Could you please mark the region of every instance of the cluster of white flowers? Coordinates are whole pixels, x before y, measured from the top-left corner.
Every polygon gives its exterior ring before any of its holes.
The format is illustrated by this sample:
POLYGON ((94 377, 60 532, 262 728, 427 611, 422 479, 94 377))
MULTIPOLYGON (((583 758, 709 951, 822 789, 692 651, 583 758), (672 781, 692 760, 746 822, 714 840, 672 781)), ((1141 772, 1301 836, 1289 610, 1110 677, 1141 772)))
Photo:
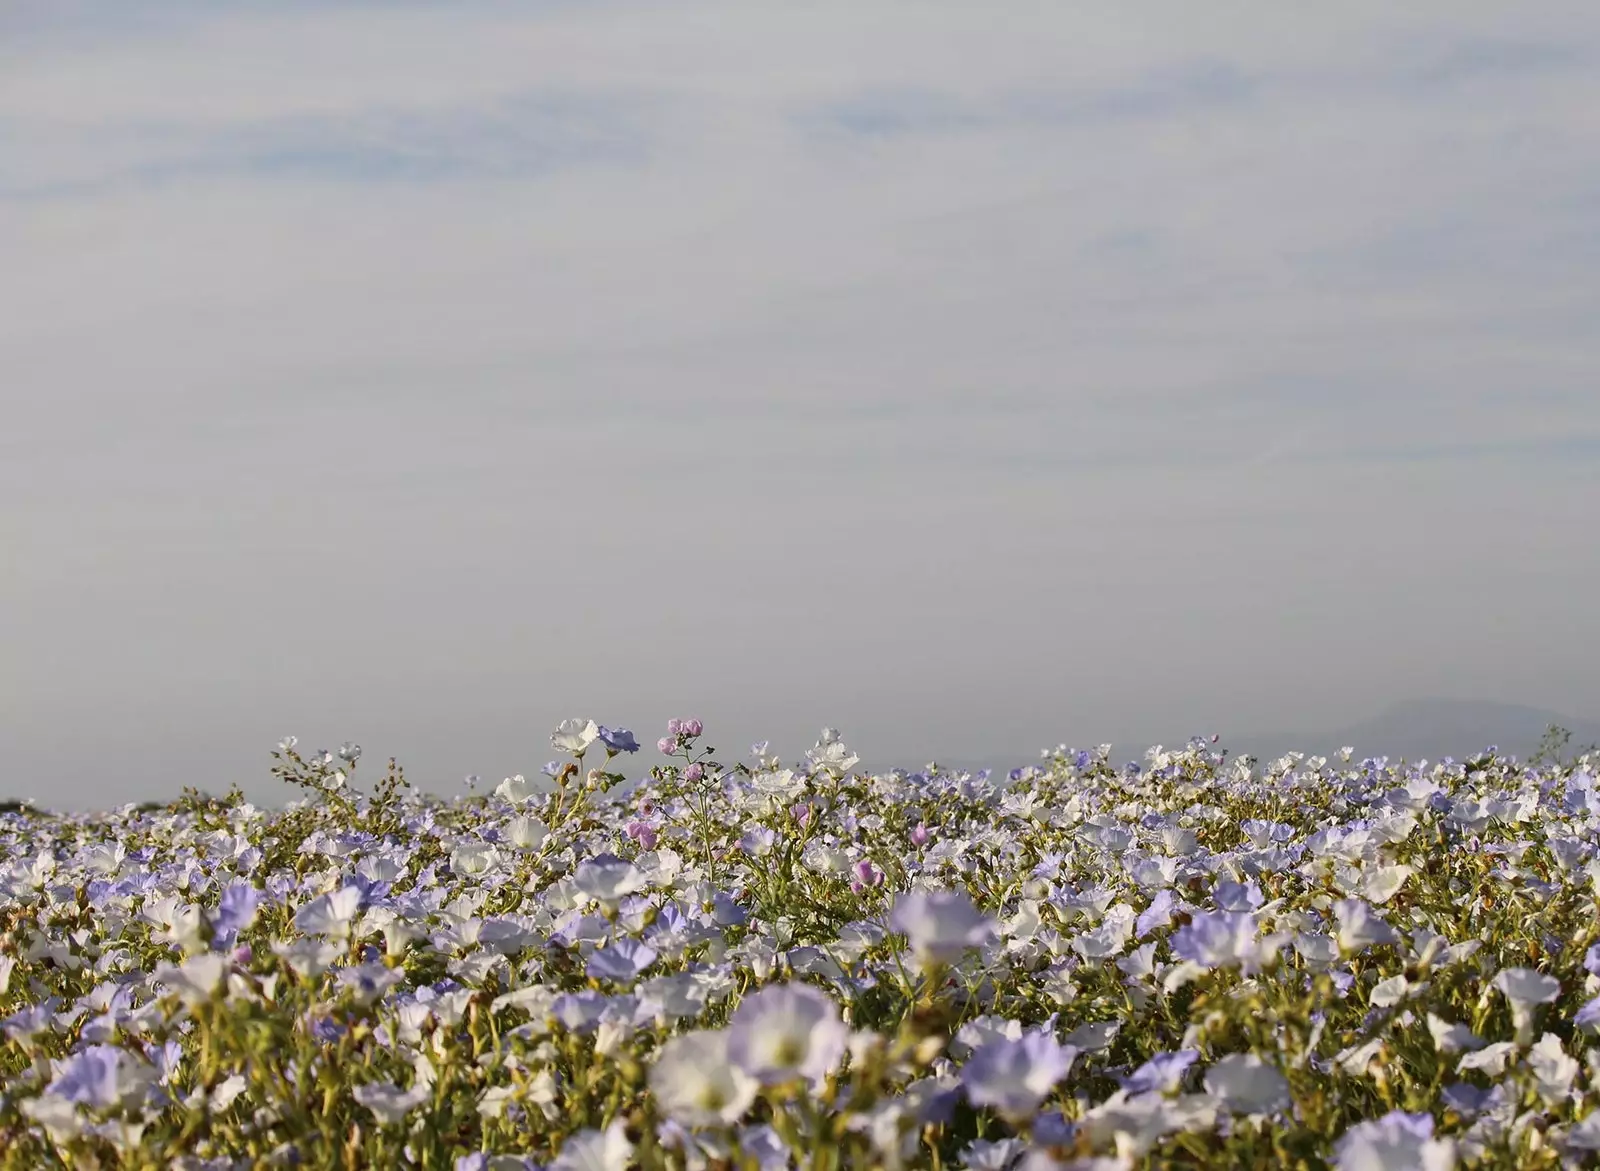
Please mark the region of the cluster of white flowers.
POLYGON ((1199 739, 1117 768, 1110 747, 1053 750, 1008 776, 928 770, 868 775, 832 728, 792 767, 758 744, 742 764, 715 760, 698 720, 673 720, 647 774, 610 771, 640 746, 630 731, 575 718, 550 738, 568 759, 454 802, 416 796, 395 776, 365 793, 354 781, 360 747, 303 755, 286 739, 275 771, 310 795, 273 812, 232 797, 82 816, 0 813, 0 1167, 444 1166, 463 1171, 942 1166, 1013 1170, 1329 1165, 1341 1170, 1590 1165, 1600 1152, 1600 797, 1590 760, 1534 767, 1493 755, 1439 763, 1285 757, 1259 770, 1199 739))

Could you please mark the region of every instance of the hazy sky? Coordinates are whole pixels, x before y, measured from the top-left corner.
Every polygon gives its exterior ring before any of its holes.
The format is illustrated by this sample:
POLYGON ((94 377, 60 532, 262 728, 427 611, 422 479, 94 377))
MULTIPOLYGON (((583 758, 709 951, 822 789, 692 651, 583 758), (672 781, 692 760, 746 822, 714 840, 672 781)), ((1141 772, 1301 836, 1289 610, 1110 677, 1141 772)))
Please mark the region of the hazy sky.
POLYGON ((699 714, 723 749, 767 737, 794 755, 828 722, 868 759, 1034 754, 1041 746, 1182 736, 1336 726, 1409 695, 1481 696, 1600 716, 1600 13, 1578 3, 760 4, 5 3, 0 14, 0 792, 81 806, 238 782, 267 795, 268 752, 286 732, 313 748, 351 737, 432 787, 538 769, 557 720, 579 714, 657 737, 667 716, 699 714))

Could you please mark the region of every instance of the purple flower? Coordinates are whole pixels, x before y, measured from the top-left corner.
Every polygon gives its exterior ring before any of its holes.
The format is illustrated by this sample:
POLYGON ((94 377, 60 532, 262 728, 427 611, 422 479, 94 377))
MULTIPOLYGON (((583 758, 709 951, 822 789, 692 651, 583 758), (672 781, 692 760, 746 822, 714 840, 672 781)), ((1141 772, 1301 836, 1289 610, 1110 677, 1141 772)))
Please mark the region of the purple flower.
POLYGON ((698 762, 690 765, 684 772, 684 780, 690 783, 696 783, 703 779, 705 771, 702 765, 698 762))
POLYGON ((657 741, 657 747, 659 752, 669 755, 673 753, 677 747, 675 739, 671 736, 662 738, 657 741))
POLYGON ((1136 937, 1142 938, 1152 932, 1170 924, 1174 898, 1170 890, 1162 889, 1154 895, 1148 908, 1137 917, 1136 924, 1136 937))
POLYGON ((239 932, 248 928, 254 921, 263 893, 247 881, 233 882, 223 893, 213 919, 216 935, 215 942, 219 947, 231 944, 239 932))
POLYGON ((1432 1139, 1434 1120, 1430 1114, 1409 1114, 1395 1110, 1374 1121, 1360 1123, 1348 1129, 1335 1146, 1337 1171, 1366 1171, 1370 1168, 1415 1167, 1428 1171, 1449 1169, 1455 1165, 1453 1142, 1432 1139))
POLYGON ((961 1071, 961 1080, 971 1102, 976 1106, 989 1106, 1010 1120, 1030 1117, 1069 1070, 1077 1054, 1076 1048, 1060 1045, 1052 1036, 1035 1032, 1016 1038, 999 1037, 985 1042, 976 1049, 961 1071))
POLYGON ((633 981, 656 960, 658 953, 648 945, 632 938, 624 938, 604 948, 596 950, 591 956, 586 967, 586 974, 591 978, 625 982, 633 981))
POLYGON ((863 859, 854 864, 853 872, 857 881, 862 888, 881 885, 884 880, 884 873, 880 870, 868 859, 863 859))
POLYGON ((681 731, 684 736, 692 739, 700 736, 704 732, 703 723, 698 719, 693 718, 681 721, 681 731))
POLYGON ((117 1104, 120 1099, 118 1072, 122 1054, 116 1047, 108 1045, 91 1045, 63 1062, 49 1088, 50 1092, 71 1102, 96 1107, 109 1107, 117 1104))
POLYGON ((633 753, 638 751, 640 746, 634 734, 630 730, 622 728, 613 729, 602 725, 598 728, 600 740, 604 743, 609 756, 620 752, 633 753))
POLYGON ((1124 1079, 1120 1079, 1123 1089, 1131 1095, 1153 1091, 1166 1092, 1177 1090, 1180 1086, 1183 1076, 1198 1058, 1200 1052, 1196 1049, 1185 1049, 1170 1053, 1161 1053, 1153 1056, 1124 1079))
POLYGON ((925 823, 919 823, 913 829, 910 835, 910 839, 913 845, 919 847, 924 846, 928 841, 930 837, 929 831, 925 823))
POLYGON ((1219 910, 1237 912, 1247 912, 1259 909, 1265 902, 1264 894, 1258 883, 1252 882, 1246 884, 1225 880, 1217 883, 1213 893, 1213 898, 1219 910))

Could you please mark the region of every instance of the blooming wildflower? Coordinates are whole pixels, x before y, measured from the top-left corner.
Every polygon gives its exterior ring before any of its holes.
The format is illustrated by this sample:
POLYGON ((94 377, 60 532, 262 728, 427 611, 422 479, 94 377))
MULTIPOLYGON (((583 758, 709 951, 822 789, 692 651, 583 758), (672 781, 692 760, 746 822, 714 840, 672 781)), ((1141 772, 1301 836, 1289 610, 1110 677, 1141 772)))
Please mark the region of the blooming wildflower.
POLYGON ((534 849, 543 845, 549 834, 549 829, 542 820, 528 815, 521 815, 508 822, 505 829, 505 839, 509 845, 519 850, 534 849))
POLYGON ((1281 934, 1257 938, 1257 920, 1253 914, 1241 912, 1211 912, 1195 915, 1189 924, 1175 932, 1171 940, 1173 955, 1206 968, 1239 966, 1248 974, 1259 970, 1274 960, 1285 939, 1281 934))
POLYGON ((597 727, 597 735, 606 748, 608 756, 620 753, 636 753, 640 747, 634 733, 627 729, 621 728, 612 729, 602 725, 597 727))
POLYGON ((1199 1057, 1198 1049, 1188 1048, 1172 1053, 1162 1053, 1154 1055, 1125 1078, 1119 1079, 1123 1089, 1130 1095, 1151 1092, 1171 1093, 1177 1091, 1186 1072, 1199 1057))
POLYGON ((802 984, 770 985, 742 1000, 728 1021, 728 1061, 764 1085, 774 1085, 799 1077, 816 1083, 838 1066, 847 1049, 849 1033, 834 1002, 819 990, 802 984))
POLYGON ((1254 1054, 1230 1054, 1216 1062, 1207 1070, 1204 1081, 1207 1091, 1219 1098, 1232 1112, 1245 1114, 1267 1114, 1289 1109, 1292 1104, 1289 1084, 1281 1072, 1254 1054))
POLYGON ((573 874, 573 885, 578 892, 603 904, 614 904, 625 896, 646 889, 649 883, 645 874, 632 863, 615 855, 605 854, 586 859, 573 874))
POLYGON ((1491 1077, 1499 1077, 1517 1047, 1513 1042, 1499 1042, 1485 1046, 1476 1052, 1468 1053, 1457 1061, 1457 1070, 1479 1070, 1491 1077))
POLYGON ((585 973, 592 978, 624 982, 633 981, 654 963, 658 954, 653 948, 637 940, 625 938, 594 952, 590 957, 585 973))
POLYGON ((697 1030, 671 1038, 661 1049, 649 1074, 650 1087, 662 1111, 669 1117, 690 1127, 728 1125, 740 1118, 753 1103, 759 1087, 758 1081, 729 1060, 729 1030, 697 1030))
POLYGON ((111 1108, 138 1097, 158 1079, 155 1069, 113 1045, 90 1045, 63 1061, 53 1062, 54 1076, 47 1088, 48 1092, 68 1102, 99 1108, 111 1108))
POLYGON ((600 735, 600 728, 594 721, 575 718, 564 720, 551 736, 551 743, 557 750, 580 759, 586 752, 588 748, 600 735))
POLYGON ((813 771, 827 772, 837 777, 842 776, 857 764, 860 758, 843 744, 837 731, 831 728, 823 728, 821 738, 806 755, 813 771))
POLYGON ((221 954, 210 952, 191 957, 178 966, 163 964, 156 969, 155 978, 176 992, 185 1003, 192 1005, 203 1003, 213 997, 224 985, 230 966, 230 960, 221 954))
POLYGON ((1503 968, 1492 980, 1491 985, 1505 996, 1512 1014, 1514 1028, 1520 1039, 1530 1033, 1533 1009, 1540 1005, 1552 1002, 1558 998, 1561 990, 1560 982, 1554 977, 1526 968, 1503 968))
POLYGON ((1209 1129, 1215 1122, 1216 1104, 1206 1095, 1181 1095, 1173 1099, 1156 1092, 1132 1095, 1120 1090, 1084 1114, 1079 1123, 1081 1131, 1096 1150, 1112 1145, 1117 1153, 1130 1161, 1141 1156, 1166 1135, 1178 1131, 1209 1129))
POLYGON ((502 862, 502 857, 498 849, 486 842, 467 842, 457 846, 450 855, 450 867, 453 872, 470 877, 480 877, 499 869, 502 862))
POLYGON ((1483 1047, 1485 1042, 1464 1025, 1447 1022, 1430 1011, 1425 1018, 1436 1049, 1442 1053, 1477 1050, 1483 1047))
POLYGON ((214 942, 221 946, 231 943, 238 933, 249 928, 255 919, 263 892, 245 880, 230 884, 221 897, 217 910, 211 919, 216 935, 214 942))
POLYGON ((1456 1164, 1454 1143, 1432 1138, 1434 1121, 1430 1115, 1392 1111, 1377 1120, 1357 1124, 1345 1132, 1335 1146, 1337 1171, 1450 1171, 1456 1164))
POLYGON ((340 986, 350 991, 361 1004, 370 1003, 382 997, 391 989, 403 981, 404 973, 388 967, 381 963, 367 963, 356 966, 338 969, 336 978, 340 986))
POLYGON ((1032 1032, 1016 1039, 1002 1037, 986 1041, 978 1046, 961 1070, 961 1081, 973 1105, 992 1107, 1007 1119, 1020 1120, 1034 1113, 1045 1098, 1068 1072, 1077 1054, 1077 1050, 1057 1043, 1053 1037, 1032 1032))
POLYGON ((549 1171, 626 1171, 635 1150, 625 1135, 625 1122, 619 1118, 603 1131, 588 1129, 579 1131, 567 1138, 557 1157, 549 1166, 549 1171))
POLYGON ((996 935, 997 927, 994 921, 977 910, 964 892, 956 890, 918 891, 903 894, 897 899, 889 920, 890 929, 906 935, 912 952, 921 967, 953 963, 970 949, 982 946, 996 935))
POLYGON ((295 925, 306 934, 337 938, 347 938, 363 901, 363 893, 358 886, 348 885, 338 890, 320 896, 299 909, 294 918, 295 925))
POLYGON ((430 1088, 424 1084, 414 1085, 410 1090, 400 1091, 393 1083, 375 1082, 355 1086, 351 1092, 356 1102, 370 1110, 383 1123, 391 1125, 402 1123, 410 1112, 427 1100, 430 1095, 430 1088))
POLYGON ((1534 1074, 1537 1092, 1548 1104, 1557 1105, 1570 1094, 1573 1082, 1580 1070, 1579 1063, 1563 1051, 1560 1038, 1547 1032, 1531 1047, 1527 1057, 1527 1065, 1534 1074))
POLYGON ((1399 934, 1364 901, 1357 899, 1347 899, 1334 903, 1333 909, 1339 925, 1336 937, 1341 950, 1347 954, 1361 951, 1371 945, 1401 942, 1399 934))

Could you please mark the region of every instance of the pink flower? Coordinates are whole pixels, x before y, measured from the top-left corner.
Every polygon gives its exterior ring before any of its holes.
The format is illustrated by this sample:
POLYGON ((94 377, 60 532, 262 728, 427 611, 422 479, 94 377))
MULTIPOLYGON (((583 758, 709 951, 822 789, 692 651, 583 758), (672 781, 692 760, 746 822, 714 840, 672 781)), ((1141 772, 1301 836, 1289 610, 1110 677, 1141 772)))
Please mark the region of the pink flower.
POLYGON ((911 842, 916 846, 920 847, 926 844, 930 837, 929 831, 925 823, 919 823, 912 831, 910 835, 911 842))

